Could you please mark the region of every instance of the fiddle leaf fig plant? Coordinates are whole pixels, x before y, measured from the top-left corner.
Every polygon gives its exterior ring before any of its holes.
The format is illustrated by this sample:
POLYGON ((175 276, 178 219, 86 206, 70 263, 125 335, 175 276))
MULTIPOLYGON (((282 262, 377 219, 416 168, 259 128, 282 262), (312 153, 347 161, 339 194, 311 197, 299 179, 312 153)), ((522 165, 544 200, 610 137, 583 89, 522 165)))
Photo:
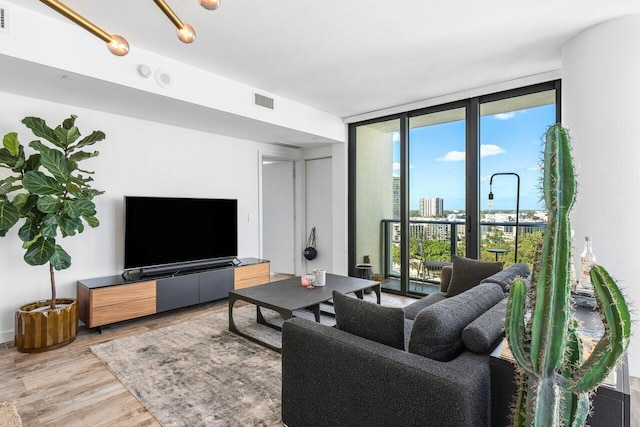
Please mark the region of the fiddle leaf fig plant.
POLYGON ((84 232, 84 223, 96 228, 99 224, 93 199, 104 192, 91 187, 93 172, 81 169, 78 163, 98 155, 99 151, 90 151, 86 148, 105 138, 103 131, 94 131, 83 139, 75 121, 78 116, 72 115, 55 128, 50 128, 42 118, 26 117, 21 121, 35 136, 44 139, 29 142, 31 154, 27 156, 24 146, 20 143, 16 131, 4 135, 0 152, 0 167, 10 170, 7 175, 2 173, 0 183, 0 237, 5 236, 10 229, 22 220, 18 235, 25 250, 24 259, 30 266, 49 264, 52 297, 51 308, 56 308, 56 295, 54 269, 61 270, 71 267, 71 257, 58 243, 58 238, 71 236, 84 232))

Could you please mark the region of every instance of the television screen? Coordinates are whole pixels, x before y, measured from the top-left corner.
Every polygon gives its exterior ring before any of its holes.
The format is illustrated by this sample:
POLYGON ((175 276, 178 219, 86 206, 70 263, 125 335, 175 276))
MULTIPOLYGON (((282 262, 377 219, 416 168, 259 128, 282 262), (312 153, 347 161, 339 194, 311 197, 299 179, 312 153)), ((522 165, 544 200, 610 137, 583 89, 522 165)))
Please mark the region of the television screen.
POLYGON ((125 196, 125 228, 124 269, 130 269, 221 258, 229 258, 237 256, 237 199, 210 199, 125 196))

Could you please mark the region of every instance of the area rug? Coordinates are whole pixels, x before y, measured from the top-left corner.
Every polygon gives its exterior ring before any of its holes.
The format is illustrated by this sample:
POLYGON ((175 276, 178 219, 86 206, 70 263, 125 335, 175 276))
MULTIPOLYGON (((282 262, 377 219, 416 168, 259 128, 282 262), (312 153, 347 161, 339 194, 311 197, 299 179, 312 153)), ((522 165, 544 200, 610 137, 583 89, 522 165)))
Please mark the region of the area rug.
MULTIPOLYGON (((133 336, 91 346, 92 351, 164 426, 281 426, 281 358, 279 354, 228 331, 228 316, 226 312, 211 315, 198 319, 133 336)), ((279 347, 279 333, 269 328, 255 324, 255 306, 245 306, 234 309, 234 318, 239 328, 245 328, 263 339, 272 339, 279 347)))
POLYGON ((0 402, 0 427, 22 427, 22 421, 20 416, 18 413, 14 403, 10 402, 0 402))

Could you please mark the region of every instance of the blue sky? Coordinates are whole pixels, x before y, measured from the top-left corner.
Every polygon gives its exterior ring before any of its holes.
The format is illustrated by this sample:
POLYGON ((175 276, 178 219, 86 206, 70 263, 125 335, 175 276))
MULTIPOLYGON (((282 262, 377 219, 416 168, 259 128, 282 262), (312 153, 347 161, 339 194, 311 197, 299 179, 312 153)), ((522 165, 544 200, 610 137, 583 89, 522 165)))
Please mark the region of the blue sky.
MULTIPOLYGON (((489 190, 489 178, 493 173, 514 172, 520 175, 520 210, 543 209, 538 188, 540 173, 539 167, 540 153, 543 147, 542 138, 547 127, 555 122, 555 104, 482 117, 480 126, 481 154, 481 210, 488 210, 487 201, 489 190)), ((465 132, 464 120, 412 129, 410 133, 410 210, 418 209, 419 199, 423 197, 437 197, 444 198, 444 210, 464 210, 465 182, 464 142, 465 132)), ((515 210, 516 198, 516 178, 511 176, 498 176, 493 179, 494 210, 515 210)), ((394 147, 394 165, 397 166, 399 161, 399 142, 394 147)))

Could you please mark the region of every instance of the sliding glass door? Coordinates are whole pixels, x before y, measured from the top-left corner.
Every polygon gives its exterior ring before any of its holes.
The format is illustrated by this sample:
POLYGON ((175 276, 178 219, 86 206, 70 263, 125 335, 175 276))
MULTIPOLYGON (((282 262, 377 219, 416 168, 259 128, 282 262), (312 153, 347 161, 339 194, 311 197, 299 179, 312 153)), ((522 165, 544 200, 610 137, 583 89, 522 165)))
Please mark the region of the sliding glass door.
POLYGON ((463 249, 465 212, 465 177, 466 107, 459 107, 445 110, 425 113, 409 117, 409 286, 409 292, 429 293, 439 289, 440 274, 444 266, 449 265, 453 254, 463 249))
POLYGON ((517 262, 532 264, 536 242, 541 238, 546 222, 546 214, 540 194, 540 154, 543 148, 543 136, 547 127, 556 122, 556 89, 542 91, 493 100, 490 96, 480 104, 480 129, 481 223, 481 259, 503 261, 507 265, 517 262))
POLYGON ((354 207, 355 211, 355 264, 370 264, 374 273, 380 274, 387 279, 383 284, 385 288, 400 291, 400 277, 403 266, 401 254, 402 233, 400 221, 401 213, 401 202, 400 198, 402 175, 400 168, 400 119, 394 119, 357 127, 355 134, 356 143, 354 155, 358 172, 355 178, 355 190, 356 198, 354 207))

